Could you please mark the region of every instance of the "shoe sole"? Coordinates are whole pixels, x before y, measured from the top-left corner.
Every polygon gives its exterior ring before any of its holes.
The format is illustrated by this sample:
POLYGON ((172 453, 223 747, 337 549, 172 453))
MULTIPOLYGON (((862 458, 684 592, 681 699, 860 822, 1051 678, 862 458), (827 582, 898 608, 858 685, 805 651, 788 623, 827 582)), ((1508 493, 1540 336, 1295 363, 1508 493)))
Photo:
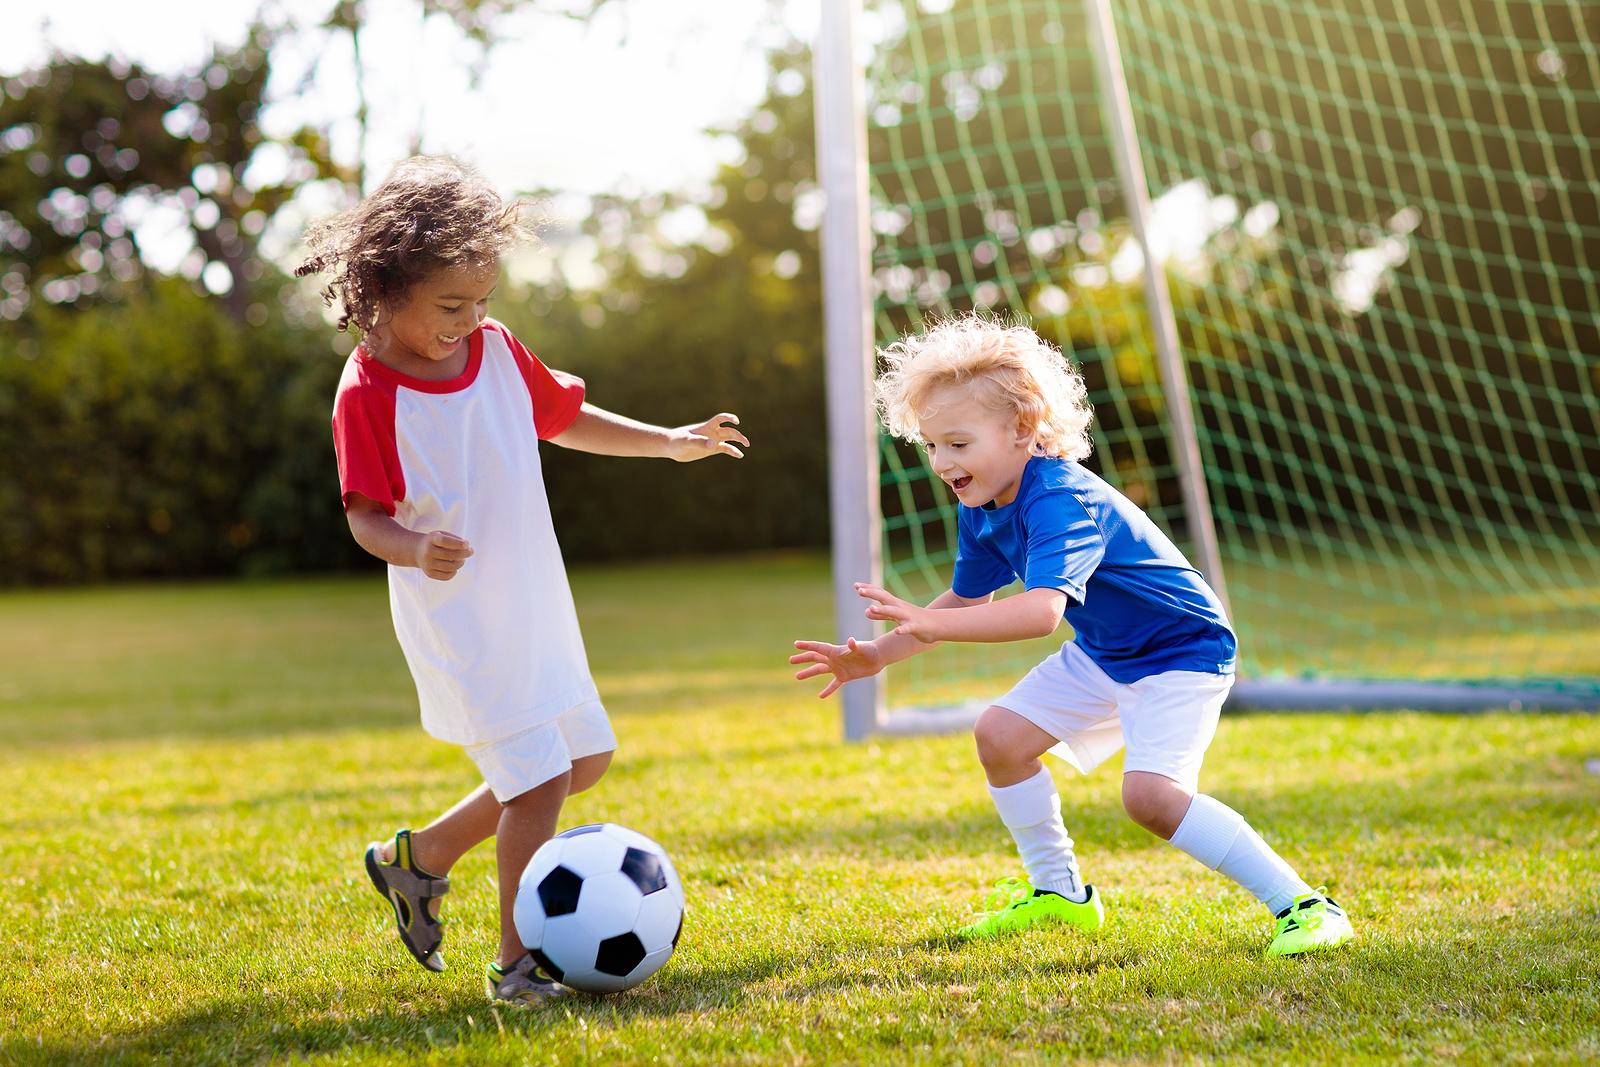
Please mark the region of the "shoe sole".
POLYGON ((491 993, 488 999, 492 1005, 502 1005, 516 1009, 534 1009, 566 996, 566 991, 563 989, 551 992, 529 993, 517 997, 503 998, 491 993))
POLYGON ((969 931, 969 927, 957 930, 954 935, 955 939, 964 941, 983 940, 990 940, 1022 934, 1034 929, 1056 926, 1066 926, 1086 935, 1095 935, 1104 925, 1103 916, 1094 926, 1085 926, 1063 916, 1050 916, 1021 926, 1009 927, 994 931, 969 931))
POLYGON ((1349 945, 1356 938, 1352 929, 1338 940, 1330 942, 1313 944, 1297 950, 1275 953, 1269 949, 1267 954, 1268 958, 1291 958, 1330 951, 1349 945))

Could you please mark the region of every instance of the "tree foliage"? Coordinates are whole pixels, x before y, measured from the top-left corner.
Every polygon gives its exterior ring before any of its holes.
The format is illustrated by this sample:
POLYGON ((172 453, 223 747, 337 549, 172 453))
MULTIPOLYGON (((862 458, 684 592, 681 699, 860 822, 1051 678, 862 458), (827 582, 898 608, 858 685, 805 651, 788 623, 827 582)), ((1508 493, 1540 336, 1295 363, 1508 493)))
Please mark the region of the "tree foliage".
POLYGON ((256 23, 238 47, 216 49, 208 60, 186 74, 160 74, 114 58, 100 62, 56 54, 44 67, 18 75, 0 85, 0 240, 0 318, 16 320, 35 299, 62 306, 124 299, 149 273, 138 246, 137 221, 155 208, 175 212, 193 240, 194 250, 181 273, 196 280, 204 277, 234 321, 264 322, 264 309, 254 297, 255 284, 269 268, 261 262, 258 241, 269 220, 308 180, 349 177, 331 158, 325 133, 307 126, 273 141, 256 124, 270 73, 271 49, 281 32, 256 23), (284 158, 279 175, 260 181, 248 173, 259 150, 271 142, 284 158))
POLYGON ((577 292, 558 282, 530 294, 523 304, 501 302, 494 310, 549 362, 585 376, 593 403, 653 422, 681 425, 725 409, 739 414, 754 445, 736 465, 715 460, 659 473, 631 462, 569 453, 550 456, 545 466, 558 528, 569 555, 594 558, 815 545, 827 542, 827 458, 823 403, 820 285, 816 233, 796 226, 793 204, 813 180, 810 96, 790 73, 807 71, 810 56, 798 46, 773 55, 767 99, 726 133, 743 145, 742 160, 722 167, 699 202, 684 196, 598 199, 583 228, 596 240, 606 283, 594 292, 577 292), (687 209, 703 212, 709 232, 697 243, 679 245, 660 235, 663 216, 687 209), (629 518, 638 514, 655 517, 644 525, 629 518))
MULTIPOLYGON (((33 301, 0 340, 0 547, 15 564, 5 581, 69 581, 374 566, 352 543, 340 513, 328 415, 342 359, 328 349, 332 330, 306 312, 306 298, 250 245, 252 298, 267 314, 242 320, 197 285, 138 266, 70 299, 33 301)), ((822 544, 828 536, 816 234, 794 224, 794 202, 811 182, 810 99, 794 77, 809 61, 797 48, 776 56, 770 99, 724 134, 743 144, 743 159, 722 168, 701 196, 599 197, 583 226, 595 238, 606 283, 596 289, 505 284, 492 310, 553 365, 584 375, 594 403, 657 423, 682 424, 725 410, 738 412, 755 444, 746 459, 670 467, 547 449, 545 474, 568 559, 622 558, 822 544), (664 215, 683 210, 703 212, 708 231, 685 246, 667 236, 664 215)), ((219 144, 194 165, 197 142, 178 143, 165 126, 176 82, 137 121, 149 141, 174 157, 160 170, 137 164, 78 234, 59 234, 8 264, 34 281, 83 273, 78 250, 84 233, 128 235, 127 202, 162 189, 193 192, 190 216, 204 199, 182 170, 260 142, 211 129, 219 144)), ((59 95, 61 119, 39 125, 61 133, 108 99, 121 102, 141 70, 59 58, 25 88, 59 95)), ((7 204, 47 198, 55 183, 71 179, 89 194, 97 183, 56 168, 47 178, 26 170, 26 153, 0 153, 0 176, 21 168, 29 176, 7 204)))

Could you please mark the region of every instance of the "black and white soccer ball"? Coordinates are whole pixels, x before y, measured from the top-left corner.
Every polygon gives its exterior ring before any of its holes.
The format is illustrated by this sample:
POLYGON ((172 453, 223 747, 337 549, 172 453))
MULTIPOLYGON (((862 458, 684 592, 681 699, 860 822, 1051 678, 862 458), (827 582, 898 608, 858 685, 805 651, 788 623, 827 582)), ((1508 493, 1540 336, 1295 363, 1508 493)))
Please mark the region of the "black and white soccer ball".
POLYGON ((512 915, 520 939, 550 976, 572 988, 597 994, 632 988, 660 969, 674 951, 682 930, 684 899, 682 884, 663 848, 648 837, 613 823, 583 825, 557 835, 538 849, 522 875, 512 915))

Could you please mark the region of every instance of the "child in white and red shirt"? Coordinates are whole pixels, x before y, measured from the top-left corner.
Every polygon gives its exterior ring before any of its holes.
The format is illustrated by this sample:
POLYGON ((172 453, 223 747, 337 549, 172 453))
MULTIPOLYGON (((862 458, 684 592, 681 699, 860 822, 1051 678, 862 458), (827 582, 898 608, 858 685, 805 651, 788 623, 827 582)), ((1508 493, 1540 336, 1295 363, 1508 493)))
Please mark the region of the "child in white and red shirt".
POLYGON ((730 413, 675 430, 639 423, 587 404, 582 380, 548 368, 502 325, 484 316, 504 250, 527 233, 518 202, 505 202, 477 173, 448 158, 418 157, 405 161, 358 207, 313 226, 307 237, 310 253, 298 274, 334 271, 323 297, 341 304, 340 329, 353 324, 365 335, 344 369, 334 405, 333 428, 346 516, 357 543, 387 563, 395 630, 416 684, 424 727, 432 736, 463 746, 485 782, 420 831, 402 830, 368 848, 364 865, 377 890, 393 905, 402 942, 423 967, 442 971, 437 899, 448 890, 447 872, 468 849, 491 836, 497 839, 501 938, 486 981, 491 999, 535 1004, 561 991, 518 940, 511 914, 520 875, 535 849, 553 834, 564 798, 597 782, 617 743, 590 673, 542 481, 539 440, 595 453, 695 460, 720 453, 740 458, 747 443, 730 413))

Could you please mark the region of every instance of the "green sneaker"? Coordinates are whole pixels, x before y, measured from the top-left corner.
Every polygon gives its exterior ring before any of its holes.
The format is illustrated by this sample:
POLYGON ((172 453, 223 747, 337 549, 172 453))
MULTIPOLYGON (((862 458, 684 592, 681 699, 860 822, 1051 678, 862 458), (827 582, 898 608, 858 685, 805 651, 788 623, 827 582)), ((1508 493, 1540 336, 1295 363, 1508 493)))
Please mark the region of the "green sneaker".
POLYGON ((1008 877, 997 882, 986 903, 991 910, 980 914, 977 920, 959 929, 955 936, 964 939, 983 939, 1006 935, 1039 925, 1062 922, 1088 932, 1099 929, 1105 920, 1102 902, 1093 886, 1087 886, 1088 898, 1083 902, 1075 902, 1054 892, 1034 889, 1026 880, 1008 877))
POLYGON ((1333 948, 1354 939, 1353 927, 1342 909, 1318 887, 1316 891, 1296 897, 1290 907, 1278 914, 1275 934, 1267 952, 1268 957, 1288 956, 1333 948))

